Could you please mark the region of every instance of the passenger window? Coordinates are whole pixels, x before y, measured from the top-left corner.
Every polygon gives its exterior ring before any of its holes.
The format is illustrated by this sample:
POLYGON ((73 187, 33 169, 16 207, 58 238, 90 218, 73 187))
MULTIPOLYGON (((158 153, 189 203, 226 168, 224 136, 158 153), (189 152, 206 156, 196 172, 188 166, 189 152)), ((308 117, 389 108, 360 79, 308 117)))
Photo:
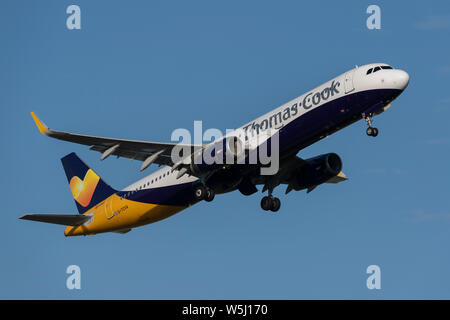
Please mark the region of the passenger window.
POLYGON ((372 68, 368 70, 366 74, 369 75, 367 74, 371 74, 373 69, 372 68))
POLYGON ((375 67, 373 71, 374 73, 382 69, 379 67, 375 67))

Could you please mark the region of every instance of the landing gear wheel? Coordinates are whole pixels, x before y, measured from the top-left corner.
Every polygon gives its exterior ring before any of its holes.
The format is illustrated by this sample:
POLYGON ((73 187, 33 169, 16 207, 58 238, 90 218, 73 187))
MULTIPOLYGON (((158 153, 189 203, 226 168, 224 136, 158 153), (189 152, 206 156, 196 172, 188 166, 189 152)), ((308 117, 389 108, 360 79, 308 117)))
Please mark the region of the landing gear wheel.
POLYGON ((194 190, 194 199, 197 201, 203 200, 206 196, 207 193, 207 189, 202 185, 198 185, 194 190))
POLYGON ((378 135, 378 129, 377 128, 373 128, 372 136, 375 137, 378 135))
POLYGON ((270 209, 272 205, 272 201, 271 197, 265 196, 261 199, 261 208, 266 211, 270 210, 270 209))
POLYGON ((366 131, 366 134, 369 136, 376 137, 378 134, 378 129, 373 127, 368 127, 366 131))
POLYGON ((261 201, 261 208, 266 211, 269 211, 276 212, 280 209, 281 203, 279 199, 279 198, 274 197, 270 196, 264 196, 261 201))
POLYGON ((276 212, 280 209, 281 203, 281 202, 278 197, 277 199, 276 197, 274 198, 272 198, 270 210, 274 212, 276 212))
POLYGON ((207 188, 206 191, 205 199, 204 200, 208 202, 214 201, 213 200, 215 196, 215 191, 213 189, 209 188, 207 188))

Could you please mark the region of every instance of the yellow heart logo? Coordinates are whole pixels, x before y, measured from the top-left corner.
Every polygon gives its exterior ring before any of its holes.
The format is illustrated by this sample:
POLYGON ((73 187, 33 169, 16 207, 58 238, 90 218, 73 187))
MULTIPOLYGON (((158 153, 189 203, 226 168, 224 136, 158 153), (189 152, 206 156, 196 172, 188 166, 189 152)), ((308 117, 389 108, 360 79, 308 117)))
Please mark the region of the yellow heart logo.
POLYGON ((86 174, 83 180, 76 176, 72 177, 69 184, 72 194, 74 198, 80 205, 84 207, 88 206, 91 201, 93 194, 100 179, 98 175, 93 171, 89 169, 86 174))

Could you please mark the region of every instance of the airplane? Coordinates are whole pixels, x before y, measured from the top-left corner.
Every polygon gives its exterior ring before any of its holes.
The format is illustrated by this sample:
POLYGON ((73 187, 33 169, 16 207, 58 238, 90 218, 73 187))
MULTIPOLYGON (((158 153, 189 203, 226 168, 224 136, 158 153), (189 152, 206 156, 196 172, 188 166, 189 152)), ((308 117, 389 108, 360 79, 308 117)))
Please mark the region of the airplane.
POLYGON ((40 132, 48 137, 89 146, 91 150, 101 152, 101 161, 113 155, 142 161, 141 172, 152 164, 162 165, 162 168, 121 190, 114 189, 109 185, 74 153, 70 153, 61 159, 79 214, 26 214, 21 219, 65 225, 64 236, 92 235, 107 232, 126 233, 134 228, 165 219, 203 200, 211 202, 217 194, 239 190, 245 197, 256 193, 259 185, 263 185, 262 192, 269 193, 261 199, 261 208, 266 211, 278 212, 281 205, 280 199, 271 195, 278 185, 286 185, 286 194, 293 190, 297 191, 307 189, 307 194, 323 183, 338 183, 348 179, 342 171, 342 159, 335 153, 329 153, 308 159, 303 159, 298 156, 299 151, 361 119, 367 123, 366 135, 373 137, 378 136, 378 129, 373 126, 373 117, 389 109, 392 101, 398 97, 409 84, 409 73, 384 63, 373 63, 353 68, 235 130, 239 135, 233 136, 232 145, 240 147, 246 158, 262 146, 253 137, 266 136, 260 140, 269 145, 277 134, 279 166, 275 174, 265 175, 261 174, 262 163, 206 163, 202 160, 206 150, 217 156, 221 151, 221 140, 199 145, 140 141, 83 135, 53 130, 48 127, 31 111, 32 116, 40 132), (174 159, 172 151, 178 146, 184 147, 180 160, 174 159))

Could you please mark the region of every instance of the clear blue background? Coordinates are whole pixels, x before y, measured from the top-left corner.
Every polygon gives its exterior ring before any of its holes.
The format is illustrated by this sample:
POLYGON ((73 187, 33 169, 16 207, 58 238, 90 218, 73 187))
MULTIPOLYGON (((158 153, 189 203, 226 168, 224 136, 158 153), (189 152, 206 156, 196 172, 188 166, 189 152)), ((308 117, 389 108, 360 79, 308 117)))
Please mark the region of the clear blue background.
POLYGON ((0 298, 194 298, 276 298, 363 298, 450 298, 449 120, 450 114, 450 5, 448 1, 308 1, 11 1, 0 1, 0 43, 1 169, 0 298), (112 158, 100 163, 100 155, 85 147, 45 138, 37 130, 28 112, 35 111, 51 128, 95 135, 169 142, 172 130, 180 127, 192 129, 194 120, 203 120, 204 128, 235 128, 351 68, 371 62, 385 62, 410 73, 410 85, 387 112, 374 120, 381 133, 376 139, 365 136, 365 124, 361 121, 299 153, 303 158, 327 152, 337 152, 344 160, 344 171, 351 179, 343 184, 321 186, 310 194, 292 192, 286 196, 282 186, 274 192, 283 201, 279 214, 267 214, 259 208, 261 193, 246 197, 237 192, 218 196, 213 203, 201 203, 163 221, 137 229, 125 235, 106 234, 89 237, 64 238, 62 226, 18 220, 25 213, 72 213, 77 212, 59 158, 74 150, 111 185, 119 189, 157 168, 139 172, 140 162, 112 158), (366 6, 376 2, 382 9, 382 30, 366 29, 366 6), (82 290, 66 290, 66 268, 73 263, 82 267, 82 290), (366 268, 373 263, 382 267, 381 291, 366 289, 366 268), (66 29, 66 7, 72 3, 81 6, 82 30, 66 29))

